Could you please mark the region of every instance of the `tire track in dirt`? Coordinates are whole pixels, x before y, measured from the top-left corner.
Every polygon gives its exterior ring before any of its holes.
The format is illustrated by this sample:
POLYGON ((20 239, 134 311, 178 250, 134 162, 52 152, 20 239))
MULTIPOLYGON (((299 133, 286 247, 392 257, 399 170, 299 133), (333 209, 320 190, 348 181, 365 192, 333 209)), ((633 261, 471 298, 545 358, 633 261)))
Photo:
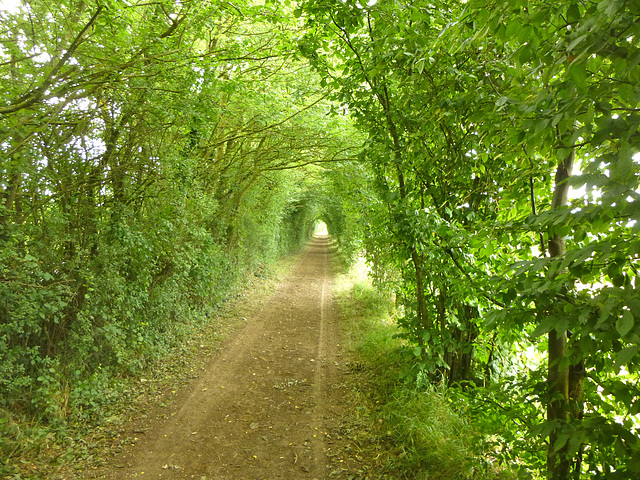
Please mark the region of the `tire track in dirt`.
POLYGON ((282 282, 262 308, 247 316, 247 321, 226 348, 214 355, 202 376, 177 396, 174 408, 158 417, 138 440, 112 461, 114 466, 102 472, 101 478, 119 479, 132 478, 169 479, 194 478, 201 480, 260 479, 324 479, 330 476, 330 458, 337 447, 330 432, 338 426, 343 414, 342 403, 345 393, 342 380, 339 325, 332 301, 332 289, 330 241, 327 237, 316 237, 308 244, 288 277, 282 282))
MULTIPOLYGON (((314 374, 314 394, 317 406, 314 413, 315 417, 314 421, 316 430, 320 431, 323 425, 322 420, 324 415, 326 415, 327 405, 325 400, 325 396, 327 388, 324 370, 329 360, 327 357, 326 322, 326 305, 328 277, 327 268, 327 256, 323 255, 322 278, 322 285, 320 290, 319 309, 319 329, 317 355, 316 356, 319 363, 314 374)), ((323 441, 324 435, 321 431, 320 434, 314 435, 313 448, 315 462, 314 466, 316 475, 318 478, 322 476, 326 458, 324 455, 324 450, 325 446, 323 441)))

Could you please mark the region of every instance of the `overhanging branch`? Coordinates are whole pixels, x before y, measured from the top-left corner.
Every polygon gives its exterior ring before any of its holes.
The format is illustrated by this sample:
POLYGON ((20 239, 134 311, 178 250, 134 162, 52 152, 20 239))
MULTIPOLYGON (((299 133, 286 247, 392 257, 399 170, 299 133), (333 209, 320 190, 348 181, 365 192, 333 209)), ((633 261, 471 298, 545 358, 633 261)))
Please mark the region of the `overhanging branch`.
POLYGON ((28 93, 8 106, 0 107, 0 114, 6 115, 31 106, 43 98, 47 88, 53 83, 54 78, 75 52, 81 42, 84 35, 88 30, 94 24, 104 7, 100 5, 95 13, 86 25, 76 37, 69 47, 67 51, 49 73, 40 87, 28 93))

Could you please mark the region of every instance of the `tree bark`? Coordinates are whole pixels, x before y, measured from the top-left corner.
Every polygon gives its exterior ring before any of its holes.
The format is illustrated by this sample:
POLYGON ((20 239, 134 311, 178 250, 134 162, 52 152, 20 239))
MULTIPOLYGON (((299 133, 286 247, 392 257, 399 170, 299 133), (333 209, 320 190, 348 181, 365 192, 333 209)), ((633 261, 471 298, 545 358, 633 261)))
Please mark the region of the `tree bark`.
MULTIPOLYGON (((388 99, 388 94, 385 87, 384 91, 385 95, 378 94, 377 97, 384 111, 386 120, 393 143, 394 153, 394 159, 398 181, 400 197, 402 204, 406 199, 407 195, 404 175, 401 167, 402 163, 402 151, 399 134, 390 112, 390 103, 388 99)), ((429 319, 426 303, 424 280, 424 271, 423 260, 415 246, 411 246, 411 259, 414 266, 416 284, 417 320, 419 327, 424 331, 428 330, 431 323, 429 319)), ((423 346, 422 334, 418 339, 420 346, 423 346)))
MULTIPOLYGON (((548 366, 547 389, 548 396, 547 405, 547 421, 563 423, 568 420, 569 388, 569 368, 567 364, 567 331, 554 329, 548 333, 548 366)), ((547 461, 547 477, 552 480, 565 480, 569 479, 570 462, 567 457, 566 446, 556 450, 554 446, 558 438, 557 431, 555 427, 550 434, 547 461)), ((567 181, 571 174, 575 157, 575 151, 573 148, 569 155, 558 164, 555 179, 555 187, 551 207, 552 211, 568 204, 569 185, 567 181)), ((555 234, 549 241, 549 251, 550 257, 563 257, 566 253, 566 242, 565 237, 555 234)))

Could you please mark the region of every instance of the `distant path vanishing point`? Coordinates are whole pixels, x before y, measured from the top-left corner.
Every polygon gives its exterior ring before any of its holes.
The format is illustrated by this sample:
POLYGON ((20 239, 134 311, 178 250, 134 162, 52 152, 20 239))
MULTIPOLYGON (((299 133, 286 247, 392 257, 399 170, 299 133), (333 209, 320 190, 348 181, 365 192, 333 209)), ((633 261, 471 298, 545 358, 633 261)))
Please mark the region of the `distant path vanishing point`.
POLYGON ((223 350, 215 354, 202 376, 193 382, 170 414, 155 420, 136 443, 114 458, 111 466, 96 477, 110 479, 142 478, 155 479, 175 479, 194 478, 200 480, 279 479, 296 480, 328 478, 334 440, 330 432, 340 424, 342 400, 346 393, 341 378, 341 342, 332 297, 331 240, 327 237, 314 237, 307 245, 290 273, 263 306, 252 315, 223 350))

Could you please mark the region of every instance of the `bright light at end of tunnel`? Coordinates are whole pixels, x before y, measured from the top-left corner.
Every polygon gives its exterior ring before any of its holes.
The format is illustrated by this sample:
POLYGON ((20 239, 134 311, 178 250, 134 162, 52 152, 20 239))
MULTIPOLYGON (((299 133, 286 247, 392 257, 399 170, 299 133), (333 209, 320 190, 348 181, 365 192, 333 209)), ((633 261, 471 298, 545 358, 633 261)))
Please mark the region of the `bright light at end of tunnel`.
POLYGON ((322 222, 323 221, 318 221, 315 226, 314 231, 314 235, 317 236, 327 236, 328 234, 328 229, 326 223, 322 222))

